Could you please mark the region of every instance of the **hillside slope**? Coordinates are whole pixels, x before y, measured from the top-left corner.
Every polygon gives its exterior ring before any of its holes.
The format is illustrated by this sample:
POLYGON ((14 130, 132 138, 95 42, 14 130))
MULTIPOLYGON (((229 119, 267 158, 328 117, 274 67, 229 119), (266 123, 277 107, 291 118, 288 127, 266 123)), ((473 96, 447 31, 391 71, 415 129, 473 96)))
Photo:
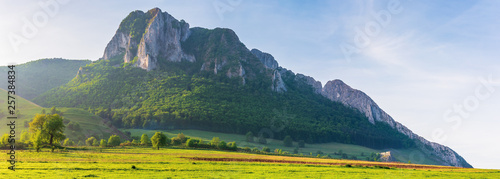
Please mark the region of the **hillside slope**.
MULTIPOLYGON (((16 74, 16 87, 17 89, 16 94, 26 99, 30 100, 51 89, 65 84, 75 77, 79 67, 84 66, 92 62, 89 60, 69 60, 57 58, 52 59, 42 59, 22 64, 16 66, 15 70, 16 74)), ((8 68, 5 66, 0 66, 0 79, 7 79, 7 74, 8 68)), ((7 80, 0 80, 0 88, 5 89, 7 88, 7 80)))

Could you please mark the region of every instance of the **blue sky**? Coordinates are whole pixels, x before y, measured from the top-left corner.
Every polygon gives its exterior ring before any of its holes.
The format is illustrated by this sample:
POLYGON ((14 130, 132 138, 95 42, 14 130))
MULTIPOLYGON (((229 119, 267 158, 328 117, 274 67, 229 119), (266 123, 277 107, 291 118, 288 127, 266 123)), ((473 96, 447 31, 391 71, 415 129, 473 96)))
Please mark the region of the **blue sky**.
POLYGON ((500 104, 500 26, 500 1, 411 1, 407 0, 393 1, 260 1, 240 0, 171 1, 163 0, 139 1, 124 0, 108 1, 89 0, 85 1, 67 0, 58 2, 59 9, 48 15, 38 3, 51 1, 18 0, 20 1, 0 1, 0 46, 1 66, 13 62, 18 64, 42 58, 59 57, 73 59, 88 59, 95 60, 102 56, 105 47, 113 35, 122 19, 133 10, 147 10, 157 6, 178 19, 183 19, 193 27, 204 27, 208 28, 223 27, 233 29, 248 48, 256 48, 272 54, 282 67, 311 76, 325 84, 328 80, 341 79, 352 87, 364 91, 395 119, 425 138, 451 147, 475 167, 500 169, 500 149, 499 136, 500 118, 497 111, 500 104), (35 33, 23 35, 23 26, 28 22, 33 23, 33 16, 38 17, 35 33), (342 48, 347 44, 353 46, 358 50, 347 59, 342 48), (354 43, 359 31, 367 35, 369 43, 358 41, 359 47, 354 43), (373 15, 388 12, 391 19, 384 18, 383 24, 373 15), (17 35, 25 40, 14 46, 10 39, 17 35), (453 109, 457 105, 464 108, 460 114, 453 109), (485 87, 480 81, 491 78, 485 87), (400 4, 392 8, 394 2, 400 4), (47 15, 44 22, 43 12, 47 15), (397 14, 391 11, 397 9, 397 14))

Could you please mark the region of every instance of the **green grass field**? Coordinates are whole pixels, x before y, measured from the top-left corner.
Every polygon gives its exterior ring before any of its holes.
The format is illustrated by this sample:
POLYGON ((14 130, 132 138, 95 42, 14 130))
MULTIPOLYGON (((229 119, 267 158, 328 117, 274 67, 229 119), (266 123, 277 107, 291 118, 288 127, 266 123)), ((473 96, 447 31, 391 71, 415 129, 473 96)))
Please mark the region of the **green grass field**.
MULTIPOLYGON (((340 150, 350 156, 355 156, 359 159, 364 159, 371 153, 378 153, 390 150, 397 161, 406 162, 410 161, 413 163, 437 165, 437 163, 431 159, 420 156, 425 156, 421 151, 414 149, 395 149, 377 150, 361 146, 330 142, 332 143, 312 144, 306 144, 306 148, 300 148, 298 152, 308 156, 311 152, 315 156, 317 155, 317 151, 322 151, 324 155, 329 154, 334 158, 340 158, 340 155, 333 155, 340 150), (362 157, 361 153, 365 154, 362 157)), ((282 140, 268 139, 268 144, 261 144, 257 142, 246 142, 246 137, 243 135, 212 132, 196 130, 170 130, 166 131, 162 131, 170 138, 175 136, 181 132, 187 136, 208 141, 209 141, 214 137, 218 137, 222 140, 229 142, 235 141, 238 145, 238 147, 249 147, 251 148, 256 147, 260 149, 264 147, 268 147, 272 150, 277 148, 292 153, 295 147, 298 146, 297 142, 292 143, 294 147, 285 147, 282 140)), ((130 129, 125 129, 121 131, 130 131, 132 136, 141 136, 142 134, 146 134, 150 137, 158 130, 130 129)))
POLYGON ((381 165, 385 163, 329 159, 307 158, 262 155, 220 151, 180 149, 166 149, 154 150, 150 148, 129 147, 129 148, 104 149, 100 151, 94 148, 90 149, 70 150, 66 152, 50 152, 46 149, 39 153, 32 151, 18 151, 17 157, 19 160, 16 171, 7 170, 7 162, 1 163, 0 174, 3 178, 84 178, 88 177, 109 178, 500 178, 500 170, 471 169, 428 166, 424 166, 420 169, 410 169, 395 168, 409 164, 392 163, 393 167, 388 169, 373 167, 361 167, 367 165, 381 165), (190 159, 194 157, 213 159, 267 160, 270 162, 224 161, 205 161, 190 159), (306 164, 286 163, 290 161, 310 162, 315 164, 306 164), (352 167, 344 166, 351 163, 352 167), (428 169, 424 167, 434 167, 428 169))

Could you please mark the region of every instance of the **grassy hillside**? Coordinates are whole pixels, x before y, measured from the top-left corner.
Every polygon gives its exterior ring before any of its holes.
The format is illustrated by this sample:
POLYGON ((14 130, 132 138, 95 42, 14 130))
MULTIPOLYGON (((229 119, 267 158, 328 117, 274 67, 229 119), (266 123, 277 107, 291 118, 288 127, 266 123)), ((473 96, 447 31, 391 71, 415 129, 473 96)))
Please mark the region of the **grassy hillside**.
MULTIPOLYGON (((79 68, 92 62, 89 60, 68 60, 55 58, 53 59, 43 59, 29 62, 24 64, 16 65, 15 69, 16 75, 16 87, 17 89, 16 94, 30 100, 43 93, 55 87, 65 84, 75 77, 79 68)), ((0 66, 0 73, 0 88, 5 89, 7 88, 7 74, 8 68, 5 66, 0 66)))
MULTIPOLYGON (((449 167, 393 163, 388 163, 327 159, 278 156, 207 150, 173 149, 166 149, 154 150, 150 148, 129 147, 121 148, 95 149, 71 148, 66 152, 61 151, 53 153, 46 151, 42 152, 16 151, 19 161, 15 172, 6 169, 8 164, 7 162, 0 163, 0 175, 4 178, 58 178, 62 177, 81 178, 91 177, 106 178, 454 178, 500 178, 500 170, 469 169, 449 167)), ((0 151, 5 154, 8 151, 0 151)))
MULTIPOLYGON (((419 150, 415 148, 403 149, 393 149, 389 148, 385 149, 373 149, 357 145, 329 142, 331 143, 311 144, 306 144, 306 148, 299 148, 299 154, 310 155, 311 152, 314 156, 318 155, 318 151, 323 152, 322 156, 330 155, 333 158, 339 159, 343 156, 339 154, 339 150, 346 154, 349 159, 354 157, 359 160, 365 160, 372 153, 379 153, 389 151, 391 151, 392 156, 397 160, 405 163, 409 161, 420 164, 440 165, 439 163, 425 155, 419 150)), ((178 133, 182 133, 190 137, 204 140, 205 141, 209 141, 214 137, 218 137, 222 140, 229 142, 235 141, 239 147, 248 147, 252 148, 256 147, 260 150, 264 147, 268 147, 272 150, 277 149, 281 149, 290 153, 293 153, 294 149, 298 146, 298 142, 293 142, 293 147, 285 147, 282 140, 272 139, 267 139, 267 144, 263 144, 256 142, 247 142, 245 135, 232 134, 195 130, 166 130, 161 131, 170 138, 177 136, 178 133)), ((150 138, 153 134, 159 130, 129 129, 122 129, 123 132, 130 132, 132 137, 136 136, 138 137, 146 133, 150 138)), ((256 137, 253 141, 257 141, 256 137)))
MULTIPOLYGON (((98 136, 110 136, 111 132, 112 133, 122 134, 115 130, 111 127, 109 127, 105 120, 100 117, 93 114, 85 110, 74 108, 57 108, 62 111, 66 126, 71 122, 76 122, 80 124, 82 130, 76 131, 71 130, 66 128, 65 132, 66 136, 73 140, 79 140, 86 139, 86 137, 91 135, 98 136)), ((18 112, 18 118, 16 121, 16 131, 19 135, 23 130, 28 130, 30 125, 25 125, 31 121, 36 113, 40 114, 43 109, 47 112, 49 112, 51 108, 42 108, 34 103, 27 100, 21 97, 16 96, 16 109, 18 112)), ((0 123, 4 124, 8 123, 6 116, 7 112, 7 91, 0 89, 0 94, 6 94, 4 95, 0 95, 0 123)), ((8 133, 11 130, 5 127, 0 127, 0 134, 8 133)), ((18 134, 16 138, 20 137, 18 134)))

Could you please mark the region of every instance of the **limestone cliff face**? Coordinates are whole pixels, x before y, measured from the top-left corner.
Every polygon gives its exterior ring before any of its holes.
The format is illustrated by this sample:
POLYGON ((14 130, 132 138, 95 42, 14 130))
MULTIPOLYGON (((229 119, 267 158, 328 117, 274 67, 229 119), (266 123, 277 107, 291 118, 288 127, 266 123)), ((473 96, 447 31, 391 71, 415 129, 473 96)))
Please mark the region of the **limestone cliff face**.
POLYGON ((394 129, 414 140, 419 148, 429 155, 434 156, 440 159, 443 165, 446 165, 462 167, 472 167, 463 158, 450 148, 437 143, 431 142, 420 136, 414 133, 409 129, 400 123, 395 121, 392 117, 385 112, 367 95, 363 92, 352 88, 340 80, 334 80, 326 83, 322 91, 322 95, 333 101, 341 102, 343 104, 357 109, 365 115, 371 123, 380 122, 386 123, 394 129))
POLYGON ((189 24, 183 21, 179 21, 166 12, 162 12, 159 8, 155 8, 147 12, 137 11, 132 12, 122 23, 116 34, 108 44, 104 53, 103 59, 119 58, 123 53, 123 61, 126 63, 133 62, 135 66, 148 70, 156 69, 160 60, 174 62, 186 61, 195 62, 195 56, 184 53, 181 47, 181 42, 186 40, 190 34, 189 24))
POLYGON ((272 82, 271 89, 274 91, 279 92, 283 92, 287 91, 287 89, 278 68, 279 66, 277 62, 271 54, 263 52, 257 49, 252 49, 251 52, 253 54, 261 61, 265 68, 272 70, 272 82))
POLYGON ((298 73, 295 78, 296 81, 304 83, 311 86, 312 87, 314 92, 320 94, 321 94, 322 90, 322 86, 321 82, 317 81, 313 78, 309 76, 306 76, 302 74, 298 73))

